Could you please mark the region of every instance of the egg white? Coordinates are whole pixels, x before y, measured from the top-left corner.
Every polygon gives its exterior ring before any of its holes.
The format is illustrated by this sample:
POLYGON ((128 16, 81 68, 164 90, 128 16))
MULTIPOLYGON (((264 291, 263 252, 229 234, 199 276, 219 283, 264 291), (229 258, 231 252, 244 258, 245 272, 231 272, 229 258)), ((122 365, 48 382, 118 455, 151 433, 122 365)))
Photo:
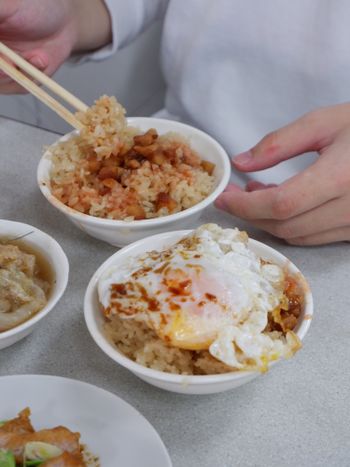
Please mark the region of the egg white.
POLYGON ((118 313, 123 319, 134 319, 144 322, 171 346, 192 350, 209 350, 212 356, 233 368, 240 369, 256 368, 264 369, 269 361, 285 356, 289 356, 297 345, 297 339, 290 336, 286 339, 277 333, 264 333, 268 319, 268 313, 280 305, 283 298, 284 272, 279 266, 265 263, 248 247, 247 236, 237 229, 223 229, 210 223, 199 228, 186 239, 176 244, 164 252, 153 252, 139 256, 121 265, 111 267, 105 271, 98 283, 98 295, 106 313, 118 313), (124 284, 133 288, 122 294, 113 294, 114 284, 124 284), (184 288, 178 288, 179 284, 185 284, 184 288))

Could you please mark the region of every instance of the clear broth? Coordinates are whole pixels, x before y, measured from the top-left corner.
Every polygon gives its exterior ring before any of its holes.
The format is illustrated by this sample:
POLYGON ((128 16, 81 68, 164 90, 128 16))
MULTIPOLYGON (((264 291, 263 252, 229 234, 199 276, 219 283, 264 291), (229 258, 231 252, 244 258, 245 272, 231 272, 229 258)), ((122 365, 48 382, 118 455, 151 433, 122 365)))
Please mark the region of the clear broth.
POLYGON ((0 240, 0 244, 5 245, 12 245, 16 246, 23 252, 35 256, 36 260, 35 276, 40 279, 48 283, 49 285, 48 291, 45 294, 48 300, 50 296, 55 282, 55 274, 53 269, 49 262, 46 258, 45 254, 42 250, 37 247, 33 247, 32 245, 21 239, 17 240, 12 240, 8 237, 2 237, 0 240))

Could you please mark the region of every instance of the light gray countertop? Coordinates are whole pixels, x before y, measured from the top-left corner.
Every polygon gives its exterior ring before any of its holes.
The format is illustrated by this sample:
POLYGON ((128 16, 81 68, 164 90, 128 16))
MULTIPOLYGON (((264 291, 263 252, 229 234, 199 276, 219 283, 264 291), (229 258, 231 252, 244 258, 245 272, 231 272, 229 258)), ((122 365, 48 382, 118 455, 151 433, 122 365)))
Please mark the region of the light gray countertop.
POLYGON ((174 467, 283 467, 350 466, 350 244, 337 244, 323 247, 303 248, 289 246, 263 233, 254 230, 242 222, 211 208, 203 215, 202 222, 214 221, 225 227, 234 226, 247 229, 251 236, 276 248, 292 260, 303 272, 310 283, 315 302, 315 315, 302 349, 293 359, 276 365, 273 370, 250 383, 230 392, 207 396, 186 396, 169 393, 149 386, 115 363, 99 350, 88 333, 83 317, 83 297, 88 281, 98 266, 114 252, 115 248, 85 235, 49 204, 40 193, 36 183, 36 168, 44 145, 52 143, 57 135, 12 121, 0 118, 0 218, 32 224, 53 236, 65 250, 70 263, 70 280, 65 294, 55 309, 32 335, 9 348, 0 351, 0 374, 52 374, 78 379, 91 383, 115 393, 136 408, 153 424, 168 448, 174 467))

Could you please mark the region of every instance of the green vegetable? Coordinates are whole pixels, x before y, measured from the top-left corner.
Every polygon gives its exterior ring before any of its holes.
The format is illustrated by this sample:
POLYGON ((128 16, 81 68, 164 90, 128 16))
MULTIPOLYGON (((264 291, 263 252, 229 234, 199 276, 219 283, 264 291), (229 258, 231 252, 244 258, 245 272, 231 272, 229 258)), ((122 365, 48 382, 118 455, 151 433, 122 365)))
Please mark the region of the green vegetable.
POLYGON ((16 467, 15 457, 14 456, 12 452, 4 450, 5 449, 0 449, 0 467, 16 467))
POLYGON ((26 443, 23 454, 25 467, 41 465, 39 464, 45 461, 57 457, 63 453, 61 449, 54 445, 43 442, 36 441, 26 443))
POLYGON ((4 420, 0 421, 0 427, 1 427, 7 423, 7 420, 4 420))

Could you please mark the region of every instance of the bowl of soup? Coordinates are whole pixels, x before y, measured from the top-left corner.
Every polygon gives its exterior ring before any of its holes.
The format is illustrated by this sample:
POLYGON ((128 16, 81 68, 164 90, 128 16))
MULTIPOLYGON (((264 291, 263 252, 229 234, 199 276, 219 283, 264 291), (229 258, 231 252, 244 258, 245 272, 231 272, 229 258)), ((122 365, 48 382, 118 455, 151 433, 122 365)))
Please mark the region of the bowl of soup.
POLYGON ((54 238, 33 226, 23 223, 6 220, 0 220, 0 350, 11 345, 30 334, 39 323, 54 307, 62 296, 67 286, 69 271, 69 263, 64 251, 54 238))

